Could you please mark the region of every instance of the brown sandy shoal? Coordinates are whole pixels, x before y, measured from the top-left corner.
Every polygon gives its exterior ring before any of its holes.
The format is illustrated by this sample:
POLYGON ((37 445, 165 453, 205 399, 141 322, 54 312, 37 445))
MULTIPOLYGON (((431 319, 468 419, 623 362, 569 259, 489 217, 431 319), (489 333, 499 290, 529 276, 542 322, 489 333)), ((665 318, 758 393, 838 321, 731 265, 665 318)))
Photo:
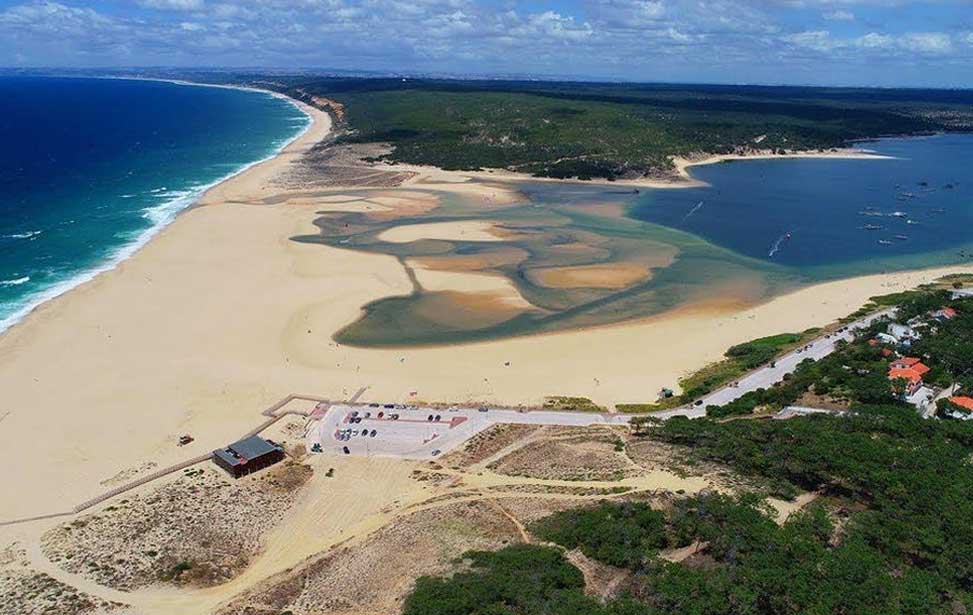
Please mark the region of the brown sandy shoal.
POLYGON ((635 283, 647 280, 651 274, 648 266, 640 263, 628 262, 614 262, 616 263, 561 267, 540 268, 528 270, 527 276, 530 281, 538 285, 553 288, 575 288, 580 287, 610 289, 623 288, 635 283))
POLYGON ((497 242, 504 240, 495 231, 494 224, 488 221, 474 220, 455 221, 405 225, 394 227, 379 234, 378 238, 382 241, 393 243, 407 243, 424 239, 430 239, 452 241, 497 242))
POLYGON ((485 250, 472 254, 453 254, 442 256, 415 257, 410 260, 415 266, 430 270, 441 271, 467 272, 484 270, 518 263, 527 259, 529 255, 525 250, 514 247, 501 246, 495 249, 485 250))
POLYGON ((413 309, 415 315, 426 320, 439 323, 444 326, 455 329, 473 330, 496 325, 511 319, 522 313, 530 305, 520 306, 511 304, 510 297, 501 292, 489 291, 468 292, 440 291, 425 294, 417 300, 413 309))

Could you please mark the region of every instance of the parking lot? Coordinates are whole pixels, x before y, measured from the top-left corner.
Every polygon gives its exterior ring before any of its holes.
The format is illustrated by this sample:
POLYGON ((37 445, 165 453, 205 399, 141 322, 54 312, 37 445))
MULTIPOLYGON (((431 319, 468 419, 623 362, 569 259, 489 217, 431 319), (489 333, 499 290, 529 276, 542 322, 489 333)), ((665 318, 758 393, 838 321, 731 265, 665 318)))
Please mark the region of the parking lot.
POLYGON ((334 404, 316 413, 320 419, 311 423, 306 435, 308 451, 345 455, 385 456, 409 459, 429 459, 451 451, 476 434, 496 424, 519 424, 585 426, 600 424, 627 424, 628 416, 590 413, 547 411, 522 411, 513 409, 452 407, 447 409, 395 404, 334 404))

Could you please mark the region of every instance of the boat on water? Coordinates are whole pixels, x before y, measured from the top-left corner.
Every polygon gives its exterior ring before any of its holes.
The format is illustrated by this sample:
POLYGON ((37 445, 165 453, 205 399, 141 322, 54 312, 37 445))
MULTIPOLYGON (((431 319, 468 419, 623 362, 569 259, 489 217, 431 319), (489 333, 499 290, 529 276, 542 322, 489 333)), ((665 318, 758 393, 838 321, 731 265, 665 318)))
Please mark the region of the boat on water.
POLYGON ((895 235, 895 239, 903 241, 908 240, 908 236, 900 234, 901 235, 895 235))
POLYGON ((881 230, 883 227, 879 225, 869 224, 865 225, 861 227, 863 230, 873 231, 877 230, 881 230))
POLYGON ((892 245, 892 243, 891 241, 882 239, 877 242, 881 245, 892 245))
POLYGON ((932 213, 937 214, 943 214, 947 211, 943 208, 936 208, 931 210, 932 213))
POLYGON ((905 222, 910 225, 915 225, 920 224, 920 222, 915 220, 909 219, 905 222))
POLYGON ((895 211, 890 214, 892 217, 896 217, 903 218, 907 217, 907 213, 905 212, 899 211, 895 211))

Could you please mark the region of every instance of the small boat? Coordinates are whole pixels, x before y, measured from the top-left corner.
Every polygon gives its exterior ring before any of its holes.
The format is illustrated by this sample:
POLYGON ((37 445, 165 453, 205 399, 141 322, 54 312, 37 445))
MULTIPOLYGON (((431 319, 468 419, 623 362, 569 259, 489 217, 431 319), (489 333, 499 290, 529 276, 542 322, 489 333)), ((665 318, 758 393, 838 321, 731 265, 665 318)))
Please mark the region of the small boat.
POLYGON ((881 245, 892 245, 892 242, 888 240, 886 240, 882 239, 884 240, 880 240, 877 242, 881 245))
POLYGON ((879 225, 867 224, 862 227, 860 227, 864 230, 873 231, 877 230, 881 230, 883 227, 879 225))
POLYGON ((912 225, 916 225, 920 224, 920 222, 915 220, 909 219, 906 222, 907 224, 912 225))
POLYGON ((890 214, 890 215, 894 217, 904 218, 908 216, 906 212, 899 211, 895 211, 890 214))
POLYGON ((936 208, 931 210, 933 214, 943 214, 947 211, 943 208, 936 208))
POLYGON ((903 241, 908 240, 908 236, 899 234, 901 235, 895 235, 895 239, 897 239, 903 241))

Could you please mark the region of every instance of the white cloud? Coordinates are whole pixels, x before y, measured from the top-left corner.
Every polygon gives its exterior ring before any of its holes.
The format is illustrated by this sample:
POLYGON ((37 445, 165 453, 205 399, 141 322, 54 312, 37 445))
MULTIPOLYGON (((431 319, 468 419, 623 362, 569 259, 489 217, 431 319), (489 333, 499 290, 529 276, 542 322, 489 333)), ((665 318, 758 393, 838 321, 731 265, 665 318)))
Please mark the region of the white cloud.
POLYGON ((855 21, 855 16, 852 12, 845 10, 838 9, 825 12, 822 16, 825 20, 834 21, 855 21))
POLYGON ((876 49, 887 48, 891 46, 895 43, 894 39, 890 36, 871 32, 853 41, 858 46, 869 49, 876 49))
POLYGON ((901 42, 901 46, 921 53, 938 54, 944 54, 950 52, 952 48, 952 42, 950 36, 944 33, 932 32, 924 32, 920 33, 912 33, 905 35, 901 42))
POLYGON ((36 3, 14 6, 0 13, 0 25, 23 31, 52 34, 77 35, 81 36, 99 30, 116 26, 114 20, 88 8, 71 7, 55 2, 34 2, 36 3))
POLYGON ((204 5, 204 0, 139 0, 139 4, 143 7, 160 10, 185 11, 193 11, 202 9, 204 5))
POLYGON ((799 47, 820 51, 829 51, 835 47, 838 43, 832 39, 828 31, 819 30, 817 31, 806 31, 784 36, 783 40, 799 47))
POLYGON ((598 76, 631 76, 636 78, 746 80, 757 74, 770 81, 798 66, 806 72, 793 78, 811 81, 840 73, 848 66, 908 66, 920 58, 973 67, 973 32, 969 28, 950 34, 929 25, 924 32, 890 33, 880 24, 889 23, 887 14, 874 18, 883 0, 584 0, 568 3, 485 0, 126 0, 122 2, 87 0, 6 0, 23 3, 0 10, 0 58, 22 54, 33 62, 106 64, 119 63, 296 66, 470 72, 538 72, 598 76), (832 29, 821 25, 794 32, 795 24, 803 24, 810 13, 841 25, 832 29))
POLYGON ((872 32, 856 38, 841 39, 833 38, 829 31, 821 30, 817 31, 807 31, 783 37, 785 41, 800 48, 835 54, 845 50, 855 49, 875 52, 880 51, 902 55, 940 55, 950 53, 953 48, 953 42, 948 34, 937 32, 913 32, 896 36, 872 32))

